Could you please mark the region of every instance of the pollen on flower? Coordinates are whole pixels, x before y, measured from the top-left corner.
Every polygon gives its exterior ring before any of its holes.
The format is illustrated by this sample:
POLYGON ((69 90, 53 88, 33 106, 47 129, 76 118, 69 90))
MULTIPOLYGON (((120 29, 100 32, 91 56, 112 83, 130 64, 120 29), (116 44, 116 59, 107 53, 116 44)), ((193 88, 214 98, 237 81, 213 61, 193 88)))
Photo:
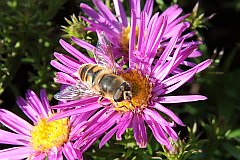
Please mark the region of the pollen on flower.
POLYGON ((58 147, 57 148, 64 144, 68 139, 70 130, 68 124, 68 119, 66 118, 57 120, 50 122, 48 122, 48 118, 41 118, 43 119, 39 119, 38 123, 34 126, 32 131, 31 132, 32 139, 31 140, 31 144, 34 149, 35 150, 43 152, 46 152, 50 150, 54 147, 58 147))
MULTIPOLYGON (((130 35, 130 31, 131 27, 129 25, 127 28, 123 29, 122 33, 121 34, 120 43, 122 51, 127 52, 128 52, 129 44, 130 35)), ((137 26, 136 28, 136 39, 138 36, 138 31, 139 33, 138 29, 139 30, 137 26)))
POLYGON ((131 84, 132 88, 132 97, 131 101, 127 101, 127 100, 120 102, 118 102, 114 109, 117 111, 124 112, 132 111, 135 112, 140 112, 145 108, 148 106, 149 98, 151 97, 152 85, 148 78, 147 77, 142 75, 137 69, 131 71, 127 73, 122 73, 121 75, 124 79, 125 80, 131 84))

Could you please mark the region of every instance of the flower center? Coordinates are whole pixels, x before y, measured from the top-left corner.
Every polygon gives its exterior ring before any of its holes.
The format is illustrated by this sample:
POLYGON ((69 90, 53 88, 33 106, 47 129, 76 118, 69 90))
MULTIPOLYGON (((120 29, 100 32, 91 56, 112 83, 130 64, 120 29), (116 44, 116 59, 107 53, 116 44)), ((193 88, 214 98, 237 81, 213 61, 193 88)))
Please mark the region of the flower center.
POLYGON ((34 126, 32 131, 31 134, 32 138, 31 140, 31 144, 35 150, 43 152, 46 152, 50 150, 54 147, 58 147, 57 148, 64 144, 68 139, 69 134, 70 130, 68 124, 68 119, 66 118, 57 120, 50 122, 49 123, 47 118, 41 118, 43 119, 39 119, 38 123, 34 126))
POLYGON ((152 84, 147 77, 142 75, 137 69, 134 70, 129 71, 131 72, 126 73, 122 73, 121 75, 124 79, 125 80, 131 84, 132 88, 132 97, 131 101, 123 100, 125 101, 119 102, 118 102, 114 109, 117 111, 123 112, 124 113, 129 111, 138 112, 138 113, 142 111, 143 109, 147 107, 150 96, 151 98, 152 84))
MULTIPOLYGON (((128 52, 129 46, 130 32, 131 27, 129 25, 128 27, 123 29, 120 40, 120 44, 122 51, 127 52, 128 52)), ((136 42, 137 44, 138 33, 139 31, 138 26, 136 26, 136 42)))

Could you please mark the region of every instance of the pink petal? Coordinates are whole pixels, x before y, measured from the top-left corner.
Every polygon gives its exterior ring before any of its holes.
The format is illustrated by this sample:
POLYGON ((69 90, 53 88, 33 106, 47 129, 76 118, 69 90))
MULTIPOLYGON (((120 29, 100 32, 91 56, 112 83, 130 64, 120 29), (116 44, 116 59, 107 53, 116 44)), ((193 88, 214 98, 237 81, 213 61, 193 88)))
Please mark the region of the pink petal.
POLYGON ((0 150, 0 155, 1 159, 6 160, 10 160, 23 159, 29 157, 32 152, 32 147, 15 147, 11 148, 2 150, 0 150))
POLYGON ((202 100, 206 100, 207 98, 207 97, 200 95, 183 95, 179 96, 166 96, 160 97, 158 102, 161 103, 177 103, 190 102, 202 100))
MULTIPOLYGON (((131 10, 131 18, 132 16, 131 21, 131 28, 130 32, 129 47, 129 60, 133 59, 132 58, 133 56, 133 52, 135 47, 136 31, 136 15, 134 10, 131 10)), ((130 62, 129 67, 131 67, 131 60, 130 62)))
POLYGON ((65 50, 67 51, 75 57, 80 61, 83 63, 94 63, 91 59, 87 57, 75 48, 68 43, 61 39, 60 42, 60 43, 65 50))
POLYGON ((97 0, 93 0, 93 2, 96 6, 101 14, 108 22, 110 24, 116 29, 120 32, 121 32, 122 27, 119 23, 116 18, 112 13, 102 1, 97 0))
MULTIPOLYGON (((46 91, 43 89, 41 89, 40 92, 40 97, 42 104, 44 112, 41 113, 47 113, 51 112, 50 107, 50 106, 47 96, 46 91)), ((46 117, 49 115, 44 115, 46 117)))
POLYGON ((53 116, 49 118, 49 121, 51 121, 63 118, 70 116, 75 115, 82 113, 91 111, 93 110, 97 110, 97 109, 102 107, 102 105, 96 104, 88 104, 90 105, 80 107, 80 108, 73 109, 65 111, 64 111, 53 116))
POLYGON ((157 102, 154 106, 154 108, 155 108, 169 116, 171 118, 178 124, 182 126, 185 126, 181 120, 179 120, 181 119, 177 117, 172 111, 158 103, 157 102))
POLYGON ((27 135, 27 136, 30 135, 30 130, 32 129, 32 125, 27 122, 11 112, 8 111, 4 109, 0 109, 0 122, 10 129, 16 132, 17 133, 27 135))
POLYGON ((63 64, 72 70, 78 71, 76 70, 78 70, 80 66, 80 62, 79 62, 71 57, 66 55, 55 52, 54 51, 54 56, 63 64))
POLYGON ((133 123, 134 137, 138 146, 141 148, 146 148, 147 146, 147 136, 146 129, 142 115, 138 114, 135 114, 133 118, 133 122, 131 123, 133 123))
POLYGON ((73 69, 71 69, 64 64, 60 63, 59 62, 55 60, 51 60, 50 64, 54 67, 60 71, 70 74, 74 74, 73 73, 77 71, 73 69))
POLYGON ((147 22, 148 22, 152 15, 153 8, 154 2, 154 0, 147 0, 145 4, 144 8, 142 12, 145 12, 147 14, 146 21, 147 22))
POLYGON ((79 150, 73 148, 73 144, 70 142, 66 142, 68 143, 65 143, 63 148, 63 152, 67 159, 71 160, 75 160, 77 159, 81 160, 83 159, 82 155, 79 150))
POLYGON ((28 102, 32 107, 34 107, 40 116, 41 117, 37 117, 40 118, 43 116, 44 117, 48 117, 48 112, 43 106, 40 100, 36 94, 32 90, 28 90, 26 94, 25 95, 28 102))
POLYGON ((31 106, 21 97, 17 97, 16 100, 16 101, 18 105, 20 109, 21 107, 21 109, 25 114, 26 115, 35 123, 37 123, 39 115, 37 111, 31 106))
POLYGON ((5 144, 20 145, 29 146, 29 140, 32 138, 29 136, 18 134, 13 133, 3 130, 0 129, 0 144, 5 144))
POLYGON ((103 148, 101 147, 106 144, 109 139, 111 139, 111 138, 115 133, 118 129, 118 126, 115 126, 114 128, 109 131, 108 132, 102 139, 99 144, 99 148, 103 148))
POLYGON ((65 73, 61 72, 57 72, 55 76, 57 77, 54 77, 54 81, 57 83, 63 84, 66 85, 75 85, 77 82, 78 81, 71 76, 65 73))
POLYGON ((132 121, 133 113, 131 112, 127 112, 127 114, 126 112, 122 118, 121 117, 119 124, 117 125, 120 125, 117 132, 116 133, 116 138, 117 140, 121 140, 122 139, 121 137, 122 135, 126 130, 129 126, 132 121))
POLYGON ((168 139, 161 126, 161 125, 156 122, 149 116, 145 114, 144 113, 144 118, 146 122, 152 131, 153 134, 157 141, 161 144, 166 146, 170 146, 171 145, 168 139))
POLYGON ((98 97, 92 97, 90 98, 86 98, 78 100, 73 101, 69 101, 69 102, 56 105, 49 107, 52 109, 66 109, 73 108, 77 106, 82 106, 90 104, 99 104, 97 103, 98 97))
POLYGON ((128 22, 126 14, 122 4, 120 1, 121 0, 113 0, 114 5, 116 14, 118 17, 119 22, 122 23, 123 27, 127 27, 128 26, 128 22))
POLYGON ((82 3, 81 2, 80 7, 83 11, 84 12, 90 17, 98 22, 103 23, 105 23, 106 20, 102 16, 89 6, 86 4, 82 3))

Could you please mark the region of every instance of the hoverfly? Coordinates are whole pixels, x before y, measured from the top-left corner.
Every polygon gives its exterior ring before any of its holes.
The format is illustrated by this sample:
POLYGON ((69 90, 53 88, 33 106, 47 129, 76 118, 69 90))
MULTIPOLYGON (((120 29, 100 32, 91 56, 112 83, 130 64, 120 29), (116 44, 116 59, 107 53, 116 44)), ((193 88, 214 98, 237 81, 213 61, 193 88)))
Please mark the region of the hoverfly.
POLYGON ((114 58, 111 44, 104 35, 103 31, 99 36, 99 40, 97 45, 97 49, 94 52, 94 57, 97 64, 82 64, 79 68, 77 72, 78 77, 80 81, 75 85, 71 85, 67 87, 58 93, 54 95, 54 98, 58 100, 77 100, 83 97, 89 97, 98 96, 100 97, 99 102, 104 98, 106 98, 112 102, 120 102, 124 100, 131 100, 132 96, 132 88, 130 84, 124 80, 121 76, 117 74, 116 63, 114 58))

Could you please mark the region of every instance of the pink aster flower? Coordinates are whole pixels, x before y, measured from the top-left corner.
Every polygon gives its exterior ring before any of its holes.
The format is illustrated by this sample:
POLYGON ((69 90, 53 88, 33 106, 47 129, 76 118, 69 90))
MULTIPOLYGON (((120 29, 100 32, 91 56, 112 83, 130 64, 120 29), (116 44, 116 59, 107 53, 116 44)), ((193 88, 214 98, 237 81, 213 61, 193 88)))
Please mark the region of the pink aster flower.
MULTIPOLYGON (((184 23, 178 26, 172 33, 172 37, 163 49, 161 56, 157 56, 159 43, 163 37, 163 33, 166 27, 167 17, 155 15, 149 21, 148 29, 144 29, 140 30, 139 35, 144 35, 139 37, 137 49, 134 46, 136 33, 133 28, 129 44, 129 67, 125 71, 121 71, 119 75, 132 86, 132 97, 130 101, 125 100, 117 103, 112 103, 108 106, 104 106, 98 103, 98 97, 89 97, 59 105, 53 106, 51 108, 60 109, 68 109, 67 111, 57 114, 49 119, 53 120, 73 115, 91 112, 95 111, 95 114, 90 117, 86 123, 78 125, 80 132, 75 129, 75 134, 77 139, 73 147, 78 148, 83 152, 89 148, 96 140, 103 136, 99 145, 101 147, 116 133, 116 140, 121 140, 121 137, 127 128, 132 128, 134 133, 134 137, 138 146, 144 149, 147 145, 147 136, 146 129, 147 125, 151 129, 154 136, 159 143, 171 150, 171 144, 169 138, 175 141, 179 138, 173 128, 176 124, 184 126, 183 122, 170 110, 163 104, 169 104, 198 101, 207 99, 201 95, 169 95, 188 81, 197 73, 210 66, 211 60, 207 60, 197 65, 190 66, 188 70, 173 73, 174 70, 178 70, 180 64, 186 63, 185 59, 195 52, 198 46, 195 42, 193 45, 186 45, 185 40, 181 35, 186 28, 184 23), (169 122, 161 116, 159 112, 163 113, 170 117, 173 121, 169 122)), ((88 58, 64 41, 60 40, 61 45, 71 54, 76 58, 74 59, 62 54, 56 53, 54 55, 60 62, 53 60, 51 63, 54 67, 60 70, 56 75, 55 81, 63 84, 76 85, 80 80, 77 75, 78 69, 82 63, 96 63, 93 59, 88 58)), ((98 50, 93 46, 73 38, 78 45, 91 51, 98 50)), ((140 29, 144 24, 144 14, 142 14, 140 21, 140 29)), ((131 25, 134 29, 136 25, 136 18, 133 19, 131 25)), ((135 11, 132 11, 133 18, 136 16, 135 11)), ((103 37, 99 36, 100 42, 103 37)))
MULTIPOLYGON (((137 0, 129 0, 130 10, 130 21, 128 21, 128 18, 120 0, 113 0, 115 14, 100 0, 93 0, 98 12, 86 4, 83 3, 79 5, 82 11, 90 18, 82 17, 90 26, 85 29, 95 32, 99 32, 103 31, 113 46, 114 56, 118 58, 124 57, 123 63, 128 60, 128 56, 126 53, 130 52, 129 47, 139 48, 138 44, 141 44, 143 30, 150 29, 155 29, 153 28, 149 28, 150 24, 155 22, 159 16, 159 13, 156 13, 152 18, 152 15, 154 0, 147 0, 142 10, 141 9, 141 1, 137 0), (135 44, 132 46, 128 46, 130 45, 129 40, 135 44), (135 37, 132 37, 134 33, 135 37), (133 38, 136 41, 132 41, 133 38)), ((164 32, 162 32, 162 37, 158 43, 160 44, 158 52, 160 54, 167 45, 169 40, 174 34, 174 33, 180 26, 184 24, 185 26, 184 31, 191 26, 188 22, 182 22, 191 14, 187 14, 180 16, 183 10, 177 5, 173 5, 166 9, 159 17, 167 17, 165 24, 164 32)), ((202 43, 200 42, 187 42, 186 39, 192 38, 195 34, 195 32, 188 32, 183 34, 182 34, 178 40, 178 44, 183 39, 185 39, 183 47, 187 46, 202 43)), ((200 51, 195 50, 189 57, 196 57, 201 55, 200 51)), ((82 41, 75 38, 74 37, 73 41, 81 42, 82 41)))
POLYGON ((49 118, 55 114, 49 109, 49 103, 47 99, 47 96, 44 90, 41 90, 40 95, 40 100, 37 96, 32 90, 28 90, 26 94, 26 101, 21 97, 17 97, 17 104, 33 123, 33 125, 11 112, 4 109, 0 109, 0 122, 14 132, 11 132, 0 129, 0 143, 13 145, 16 146, 11 148, 0 150, 0 159, 22 159, 26 158, 30 160, 32 159, 41 160, 45 159, 46 157, 50 160, 63 159, 63 155, 68 159, 82 159, 81 152, 73 148, 73 142, 70 141, 73 140, 71 131, 74 125, 75 117, 60 119, 55 121, 49 122, 48 121, 49 118))

